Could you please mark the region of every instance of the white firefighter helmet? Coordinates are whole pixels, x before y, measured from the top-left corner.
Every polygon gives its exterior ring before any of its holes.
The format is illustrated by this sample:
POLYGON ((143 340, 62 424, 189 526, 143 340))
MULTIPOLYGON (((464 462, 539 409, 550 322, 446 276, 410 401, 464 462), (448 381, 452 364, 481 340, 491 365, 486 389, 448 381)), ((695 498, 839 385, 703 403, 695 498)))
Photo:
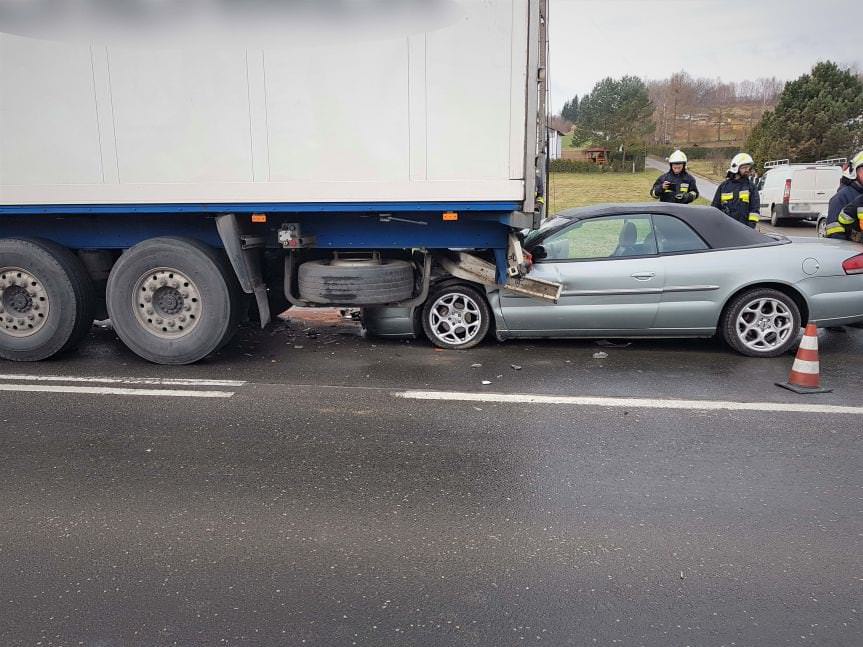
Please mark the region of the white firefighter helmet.
POLYGON ((685 164, 688 162, 687 157, 684 152, 678 149, 673 152, 668 158, 669 164, 676 164, 680 163, 685 164))
POLYGON ((754 166, 754 161, 750 155, 746 153, 739 153, 732 158, 728 171, 732 173, 738 173, 741 166, 746 165, 754 166))
POLYGON ((863 151, 860 151, 853 157, 851 159, 842 174, 848 179, 854 181, 857 177, 857 169, 863 166, 863 151))

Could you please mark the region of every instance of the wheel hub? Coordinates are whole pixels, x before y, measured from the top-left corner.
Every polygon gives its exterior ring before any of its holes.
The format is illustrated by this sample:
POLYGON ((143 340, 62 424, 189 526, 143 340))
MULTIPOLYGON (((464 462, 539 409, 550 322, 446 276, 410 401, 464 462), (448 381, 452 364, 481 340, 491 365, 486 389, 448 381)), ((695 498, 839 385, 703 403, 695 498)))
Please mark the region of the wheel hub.
POLYGON ((144 329, 160 338, 176 339, 189 334, 200 320, 202 305, 199 288, 187 275, 173 268, 158 268, 140 277, 136 284, 133 293, 133 305, 137 319, 144 329))
POLYGON ((477 303, 468 295, 456 293, 451 293, 440 297, 433 305, 429 312, 429 322, 434 335, 443 342, 455 345, 463 344, 472 341, 478 334, 482 325, 481 312, 477 303))
POLYGON ((35 334, 44 326, 50 306, 48 295, 40 279, 21 268, 8 267, 0 269, 0 333, 15 337, 25 337, 35 334))
POLYGON ((793 317, 787 306, 779 300, 770 298, 754 299, 742 308, 736 322, 736 331, 739 339, 748 348, 758 351, 768 351, 783 345, 793 333, 793 317))

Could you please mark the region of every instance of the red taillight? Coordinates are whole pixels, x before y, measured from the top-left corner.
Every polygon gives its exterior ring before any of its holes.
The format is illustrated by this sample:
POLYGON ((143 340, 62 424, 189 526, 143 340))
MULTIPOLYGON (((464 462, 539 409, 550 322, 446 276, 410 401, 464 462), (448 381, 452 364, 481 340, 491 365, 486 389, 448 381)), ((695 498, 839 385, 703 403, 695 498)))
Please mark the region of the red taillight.
POLYGON ((784 188, 783 197, 783 203, 787 205, 790 201, 791 179, 786 179, 784 188))
POLYGON ((846 274, 863 274, 863 254, 859 254, 846 260, 841 264, 846 274))

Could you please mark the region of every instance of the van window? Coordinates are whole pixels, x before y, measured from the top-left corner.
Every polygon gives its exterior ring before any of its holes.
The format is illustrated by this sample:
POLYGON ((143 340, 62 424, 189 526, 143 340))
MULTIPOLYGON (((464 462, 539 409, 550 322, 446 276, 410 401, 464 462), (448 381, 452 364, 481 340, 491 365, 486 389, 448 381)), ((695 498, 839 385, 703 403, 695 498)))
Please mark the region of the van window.
POLYGON ((794 172, 792 186, 792 190, 814 190, 816 185, 816 173, 815 169, 805 169, 794 172))

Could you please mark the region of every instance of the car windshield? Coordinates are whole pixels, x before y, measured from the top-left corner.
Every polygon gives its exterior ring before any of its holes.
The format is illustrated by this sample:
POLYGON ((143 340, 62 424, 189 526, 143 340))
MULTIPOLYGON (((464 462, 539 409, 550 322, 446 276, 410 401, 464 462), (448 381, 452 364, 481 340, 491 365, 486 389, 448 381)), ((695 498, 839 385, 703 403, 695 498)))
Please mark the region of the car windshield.
POLYGON ((571 220, 567 218, 558 216, 547 220, 542 223, 538 229, 530 230, 526 235, 524 241, 524 247, 527 248, 537 244, 555 231, 569 224, 571 220))

